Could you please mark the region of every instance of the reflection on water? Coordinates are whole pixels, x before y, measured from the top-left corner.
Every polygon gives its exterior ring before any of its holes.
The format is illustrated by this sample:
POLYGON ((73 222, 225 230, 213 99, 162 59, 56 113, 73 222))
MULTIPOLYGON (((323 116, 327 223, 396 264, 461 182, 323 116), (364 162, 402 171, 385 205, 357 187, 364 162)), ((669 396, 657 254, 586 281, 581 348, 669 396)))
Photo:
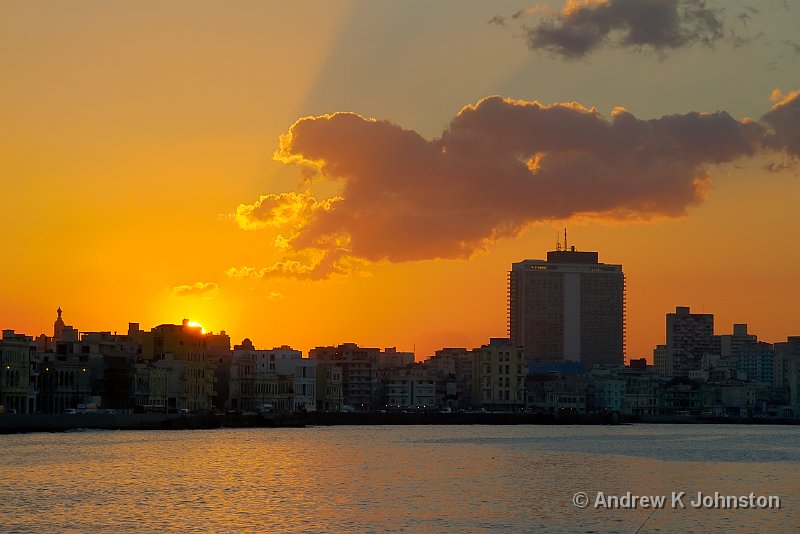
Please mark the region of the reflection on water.
POLYGON ((656 510, 641 532, 782 531, 800 523, 797 504, 800 497, 800 427, 638 425, 621 427, 474 426, 348 427, 152 432, 97 432, 0 436, 0 523, 3 531, 91 530, 270 531, 399 531, 416 532, 497 530, 539 532, 633 532, 651 515, 651 510, 578 509, 571 503, 574 492, 653 495, 684 491, 689 497, 701 492, 742 495, 750 493, 781 496, 781 510, 656 510))

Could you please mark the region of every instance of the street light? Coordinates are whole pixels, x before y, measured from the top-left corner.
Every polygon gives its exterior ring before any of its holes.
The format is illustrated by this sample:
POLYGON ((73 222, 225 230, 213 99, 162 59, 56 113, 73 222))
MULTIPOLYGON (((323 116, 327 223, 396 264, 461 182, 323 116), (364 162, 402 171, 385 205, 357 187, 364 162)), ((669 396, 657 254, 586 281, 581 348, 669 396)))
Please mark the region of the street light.
MULTIPOLYGON (((50 381, 51 377, 49 373, 49 367, 45 367, 44 371, 46 373, 43 380, 40 384, 42 391, 42 400, 43 400, 47 410, 51 413, 53 412, 52 385, 50 381)), ((40 405, 40 410, 42 407, 40 405)))
MULTIPOLYGON (((79 381, 80 375, 78 376, 76 376, 76 390, 79 390, 79 381)), ((84 367, 82 370, 84 378, 87 371, 88 370, 84 367)), ((80 390, 78 393, 78 397, 80 398, 80 390)), ((85 378, 84 380, 80 380, 83 382, 85 382, 85 378)), ((86 384, 81 384, 84 385, 86 384)))
POLYGON ((6 365, 6 370, 3 374, 2 380, 0 380, 0 406, 2 406, 5 412, 5 400, 2 393, 2 388, 6 383, 10 377, 9 369, 10 371, 10 365, 6 365))

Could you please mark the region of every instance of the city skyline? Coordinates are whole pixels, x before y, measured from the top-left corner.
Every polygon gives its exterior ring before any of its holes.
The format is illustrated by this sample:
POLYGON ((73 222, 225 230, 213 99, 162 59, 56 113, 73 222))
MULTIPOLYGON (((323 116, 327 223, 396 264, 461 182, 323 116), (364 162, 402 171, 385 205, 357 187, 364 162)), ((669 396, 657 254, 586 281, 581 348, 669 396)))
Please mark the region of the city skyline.
POLYGON ((678 12, 676 26, 658 34, 636 33, 628 13, 616 12, 621 21, 582 45, 566 38, 579 10, 590 20, 598 11, 556 0, 549 2, 442 2, 430 6, 353 2, 288 6, 266 3, 223 9, 213 2, 140 8, 125 2, 38 7, 28 3, 3 3, 0 63, 10 75, 0 89, 6 107, 0 132, 5 201, 0 220, 7 261, 0 263, 0 324, 20 332, 43 333, 55 306, 69 309, 70 323, 88 331, 123 329, 131 320, 154 325, 186 318, 261 346, 289 344, 302 350, 349 341, 415 351, 420 359, 443 347, 476 347, 506 332, 506 273, 510 264, 551 251, 565 223, 578 250, 598 250, 609 263, 624 265, 627 277, 627 358, 652 358, 652 348, 663 342, 663 315, 678 306, 713 311, 720 326, 746 322, 765 340, 793 335, 800 288, 793 273, 800 251, 786 244, 787 230, 800 224, 793 200, 797 197, 797 78, 796 6, 757 1, 744 4, 704 3, 707 26, 691 24, 678 12), (519 166, 542 179, 536 186, 518 186, 519 166), (655 136, 636 145, 632 132, 644 130, 655 136), (649 157, 660 147, 670 145, 669 157, 649 157), (639 160, 626 147, 641 147, 639 160), (572 166, 577 152, 585 166, 572 166))
MULTIPOLYGON (((748 333, 751 323, 747 322, 732 323, 729 328, 719 328, 713 311, 704 310, 699 313, 691 313, 691 307, 677 305, 662 316, 662 339, 652 346, 648 355, 633 357, 626 354, 622 362, 612 358, 607 361, 590 361, 597 356, 589 356, 589 361, 583 361, 576 349, 581 343, 563 338, 564 349, 572 348, 572 354, 554 358, 550 355, 537 355, 535 350, 526 349, 522 344, 515 345, 513 335, 492 336, 475 345, 453 346, 437 346, 431 354, 425 355, 399 348, 396 343, 370 345, 359 340, 343 338, 331 344, 317 343, 302 351, 289 344, 280 342, 271 344, 254 343, 246 333, 239 339, 230 335, 230 331, 224 327, 217 331, 206 329, 201 323, 185 318, 175 322, 163 321, 148 326, 152 330, 177 327, 188 328, 210 338, 221 337, 227 338, 231 344, 238 346, 242 343, 254 350, 271 350, 288 349, 303 354, 311 354, 317 349, 339 345, 353 345, 377 349, 384 348, 404 354, 413 354, 415 363, 423 363, 443 351, 477 350, 485 345, 487 340, 498 340, 519 348, 527 363, 548 363, 557 362, 569 364, 576 362, 588 365, 612 366, 617 365, 630 365, 633 360, 645 360, 649 366, 661 369, 653 351, 663 350, 670 345, 675 326, 673 322, 677 316, 688 315, 690 319, 703 321, 702 335, 714 337, 716 345, 706 345, 693 357, 698 363, 704 354, 726 354, 725 349, 720 347, 720 338, 730 337, 742 339, 758 338, 769 344, 781 343, 787 339, 798 337, 794 331, 783 332, 774 338, 748 333)), ((55 342, 59 340, 78 342, 84 335, 105 334, 115 336, 130 337, 131 329, 141 332, 148 332, 148 327, 140 331, 140 322, 127 322, 125 329, 102 329, 88 330, 72 324, 66 324, 62 316, 63 310, 58 306, 53 326, 38 332, 25 332, 0 324, 2 330, 14 335, 32 338, 40 351, 52 351, 55 342)), ((533 260, 527 260, 517 264, 522 268, 533 260)), ((618 268, 622 266, 614 265, 609 267, 618 268)), ((726 352, 730 355, 730 346, 726 352)))
MULTIPOLYGON (((31 336, 5 328, 0 339, 0 414, 21 414, 130 413, 195 414, 237 412, 285 413, 314 411, 333 412, 377 412, 389 410, 484 410, 513 413, 579 414, 604 417, 615 413, 627 416, 666 417, 794 417, 799 407, 800 336, 787 336, 785 340, 764 342, 743 323, 735 324, 731 334, 714 333, 714 314, 692 313, 690 308, 679 306, 665 317, 666 344, 654 347, 654 366, 642 358, 621 362, 612 343, 609 352, 584 352, 574 339, 545 337, 553 345, 563 345, 563 358, 544 342, 526 348, 507 338, 489 338, 489 342, 473 348, 442 348, 429 358, 415 362, 414 353, 390 348, 367 347, 350 342, 312 348, 307 355, 286 345, 266 349, 255 347, 249 338, 233 346, 226 332, 204 332, 201 325, 185 319, 179 324, 160 324, 148 330, 130 322, 127 332, 81 332, 64 321, 59 307, 51 336, 31 336)), ((577 254, 571 250, 538 264, 555 272, 534 274, 522 284, 534 288, 533 299, 558 300, 575 292, 576 267, 598 265, 594 253, 577 254), (545 284, 549 291, 536 294, 545 284)), ((589 278, 577 285, 591 294, 580 299, 594 311, 596 297, 613 297, 613 285, 589 272, 589 278)), ((585 329, 581 312, 564 310, 563 334, 578 325, 594 346, 594 324, 585 329)), ((622 275, 617 266, 608 266, 611 276, 622 275)), ((560 334, 557 322, 545 326, 560 334)))

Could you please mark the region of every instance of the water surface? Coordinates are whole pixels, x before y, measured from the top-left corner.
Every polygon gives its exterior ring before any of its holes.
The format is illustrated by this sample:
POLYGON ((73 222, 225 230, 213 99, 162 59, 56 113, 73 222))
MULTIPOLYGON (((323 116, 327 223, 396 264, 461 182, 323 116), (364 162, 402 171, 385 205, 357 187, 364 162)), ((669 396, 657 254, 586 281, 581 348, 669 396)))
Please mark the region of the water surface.
POLYGON ((668 425, 624 426, 414 426, 326 427, 295 429, 230 429, 191 431, 104 431, 0 436, 0 523, 3 531, 173 531, 452 532, 475 531, 539 532, 633 532, 644 523, 641 532, 786 532, 800 526, 800 428, 780 426, 668 425), (744 495, 750 492, 781 497, 781 510, 704 509, 579 509, 572 504, 573 494, 583 490, 593 499, 596 493, 654 495, 685 491, 687 500, 698 492, 744 495))

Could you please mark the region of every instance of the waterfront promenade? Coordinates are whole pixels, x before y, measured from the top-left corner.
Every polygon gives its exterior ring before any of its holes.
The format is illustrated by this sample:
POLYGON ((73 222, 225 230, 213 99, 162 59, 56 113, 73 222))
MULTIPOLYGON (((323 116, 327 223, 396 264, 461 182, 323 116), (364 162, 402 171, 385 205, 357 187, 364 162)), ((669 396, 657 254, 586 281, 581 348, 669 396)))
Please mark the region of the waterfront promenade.
POLYGON ((614 414, 594 414, 590 415, 470 412, 456 413, 380 413, 376 412, 360 413, 333 413, 311 412, 294 414, 216 414, 196 415, 174 414, 110 414, 106 413, 11 415, 0 416, 0 434, 8 434, 34 432, 60 432, 86 429, 107 430, 172 430, 227 428, 260 428, 351 425, 610 425, 640 423, 690 424, 769 424, 796 425, 800 423, 797 419, 755 418, 650 417, 625 417, 614 414))

